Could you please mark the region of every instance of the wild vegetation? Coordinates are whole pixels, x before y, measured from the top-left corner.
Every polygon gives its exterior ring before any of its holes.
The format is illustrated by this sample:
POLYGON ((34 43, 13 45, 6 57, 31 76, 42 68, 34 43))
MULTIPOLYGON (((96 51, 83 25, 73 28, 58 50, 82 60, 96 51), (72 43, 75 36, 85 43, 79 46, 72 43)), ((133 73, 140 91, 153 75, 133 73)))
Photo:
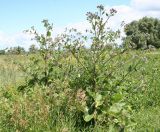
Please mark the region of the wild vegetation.
POLYGON ((159 112, 160 106, 160 84, 159 51, 151 51, 133 50, 126 48, 121 48, 116 44, 116 40, 120 37, 120 30, 114 31, 106 26, 111 17, 115 15, 117 11, 112 8, 108 13, 101 4, 95 13, 89 12, 87 14, 87 19, 91 26, 91 29, 86 29, 86 33, 83 34, 75 29, 68 29, 63 33, 54 38, 52 37, 53 25, 48 22, 48 20, 43 20, 42 22, 45 29, 45 34, 40 33, 33 27, 25 32, 32 34, 39 45, 39 50, 33 44, 30 48, 30 55, 11 55, 9 54, 0 56, 0 98, 0 131, 31 131, 35 132, 44 131, 66 132, 85 131, 105 131, 115 132, 132 131, 160 131, 160 126, 159 112))

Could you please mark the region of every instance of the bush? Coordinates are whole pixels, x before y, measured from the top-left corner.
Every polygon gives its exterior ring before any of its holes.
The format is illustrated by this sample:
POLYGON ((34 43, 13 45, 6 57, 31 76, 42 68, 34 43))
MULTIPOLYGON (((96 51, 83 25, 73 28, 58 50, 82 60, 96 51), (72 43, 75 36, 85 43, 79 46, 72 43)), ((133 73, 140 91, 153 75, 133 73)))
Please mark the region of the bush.
POLYGON ((31 33, 35 36, 34 38, 39 44, 40 49, 35 56, 31 57, 30 62, 26 67, 22 67, 27 75, 26 84, 18 88, 20 91, 29 93, 31 91, 37 86, 46 89, 50 88, 51 90, 47 95, 50 101, 50 114, 54 116, 55 113, 54 108, 58 109, 59 114, 65 118, 70 112, 70 116, 74 119, 75 123, 74 127, 84 130, 88 128, 100 126, 111 131, 126 131, 131 130, 134 126, 131 115, 132 111, 131 107, 127 100, 129 93, 127 87, 125 87, 124 83, 128 83, 127 77, 136 71, 136 69, 140 62, 139 58, 134 55, 128 55, 129 57, 125 59, 125 54, 130 52, 124 49, 116 48, 118 47, 115 42, 120 36, 120 30, 114 31, 106 27, 109 20, 117 12, 112 8, 108 14, 102 5, 97 7, 98 11, 94 13, 90 12, 87 13, 87 19, 91 26, 91 29, 86 30, 86 36, 74 29, 71 29, 53 39, 52 36, 52 25, 46 20, 42 21, 46 30, 45 34, 38 33, 33 27, 27 31, 31 33), (86 43, 90 43, 90 47, 86 49, 86 43))

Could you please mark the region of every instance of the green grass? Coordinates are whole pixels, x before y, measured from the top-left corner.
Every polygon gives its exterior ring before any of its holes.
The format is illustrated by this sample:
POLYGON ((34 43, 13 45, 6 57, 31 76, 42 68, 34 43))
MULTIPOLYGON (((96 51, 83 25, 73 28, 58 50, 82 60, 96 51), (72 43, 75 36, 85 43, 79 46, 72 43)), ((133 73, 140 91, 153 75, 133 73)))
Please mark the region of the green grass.
POLYGON ((5 85, 11 84, 15 86, 16 86, 19 81, 23 80, 24 74, 22 71, 20 71, 18 67, 15 63, 18 62, 23 62, 21 63, 25 62, 26 58, 25 56, 19 55, 20 56, 16 55, 5 55, 7 56, 3 55, 5 56, 0 56, 0 84, 1 84, 0 86, 5 85))
POLYGON ((136 131, 138 132, 142 132, 146 131, 147 132, 147 131, 150 132, 159 132, 160 130, 160 107, 149 107, 151 108, 142 109, 134 114, 135 120, 137 122, 136 131))
MULTIPOLYGON (((53 112, 50 111, 50 100, 47 96, 48 93, 52 93, 52 89, 42 89, 38 87, 32 90, 28 95, 24 95, 17 91, 17 86, 24 81, 24 74, 18 67, 15 63, 15 61, 21 62, 24 64, 28 60, 28 56, 0 56, 0 99, 1 97, 0 104, 0 131, 7 131, 5 132, 14 131, 38 131, 36 132, 45 131, 70 132, 79 131, 79 129, 74 127, 75 121, 69 113, 65 115, 60 114, 58 108, 53 109, 53 112)), ((137 73, 129 77, 132 79, 135 87, 127 85, 125 85, 129 87, 133 90, 128 100, 132 104, 135 109, 133 116, 135 119, 136 124, 137 122, 136 129, 137 132, 149 132, 160 131, 160 70, 160 55, 158 50, 156 53, 152 52, 148 52, 143 54, 147 58, 147 62, 143 66, 144 71, 142 70, 137 73), (144 79, 142 83, 140 79, 141 72, 144 72, 144 79), (140 91, 134 93, 134 89, 140 91), (141 82, 140 88, 138 82, 141 82)), ((95 129, 90 128, 85 131, 105 131, 105 129, 101 128, 97 126, 95 129)))

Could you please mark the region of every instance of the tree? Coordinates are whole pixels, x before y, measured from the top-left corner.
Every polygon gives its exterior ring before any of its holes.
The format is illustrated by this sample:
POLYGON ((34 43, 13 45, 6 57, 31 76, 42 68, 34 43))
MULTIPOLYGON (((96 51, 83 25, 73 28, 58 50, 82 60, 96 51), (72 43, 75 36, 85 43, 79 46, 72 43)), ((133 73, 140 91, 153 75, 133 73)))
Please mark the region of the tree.
POLYGON ((124 31, 125 31, 126 37, 124 39, 123 46, 126 47, 130 47, 136 49, 147 49, 151 46, 150 45, 155 47, 156 48, 160 48, 160 20, 156 18, 152 18, 144 17, 138 21, 134 21, 126 25, 124 31))
POLYGON ((22 47, 18 46, 16 47, 12 47, 8 50, 8 54, 21 54, 25 53, 25 49, 22 47))
POLYGON ((33 43, 29 48, 29 53, 35 53, 39 50, 38 49, 33 43))

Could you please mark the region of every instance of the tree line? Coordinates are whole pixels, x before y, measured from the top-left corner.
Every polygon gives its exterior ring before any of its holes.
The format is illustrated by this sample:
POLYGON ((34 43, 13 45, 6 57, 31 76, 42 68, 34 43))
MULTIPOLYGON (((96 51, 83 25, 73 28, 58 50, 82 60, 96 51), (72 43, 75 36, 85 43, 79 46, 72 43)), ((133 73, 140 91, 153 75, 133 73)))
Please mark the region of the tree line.
MULTIPOLYGON (((143 18, 137 21, 133 21, 130 23, 126 25, 125 24, 124 31, 126 36, 123 38, 123 42, 121 46, 121 47, 125 48, 136 49, 136 50, 141 49, 143 50, 152 48, 156 48, 156 49, 160 48, 160 20, 157 18, 147 17, 143 17, 143 18)), ((31 53, 35 53, 39 50, 37 46, 36 48, 36 45, 32 44, 27 51, 22 47, 21 46, 11 47, 6 49, 0 50, 0 55, 9 54, 20 54, 31 53)))
POLYGON ((28 52, 24 47, 18 46, 12 47, 1 50, 0 51, 0 55, 11 54, 17 55, 22 54, 28 54, 28 53, 32 54, 36 53, 39 49, 38 46, 37 48, 35 44, 33 44, 29 47, 28 52))

